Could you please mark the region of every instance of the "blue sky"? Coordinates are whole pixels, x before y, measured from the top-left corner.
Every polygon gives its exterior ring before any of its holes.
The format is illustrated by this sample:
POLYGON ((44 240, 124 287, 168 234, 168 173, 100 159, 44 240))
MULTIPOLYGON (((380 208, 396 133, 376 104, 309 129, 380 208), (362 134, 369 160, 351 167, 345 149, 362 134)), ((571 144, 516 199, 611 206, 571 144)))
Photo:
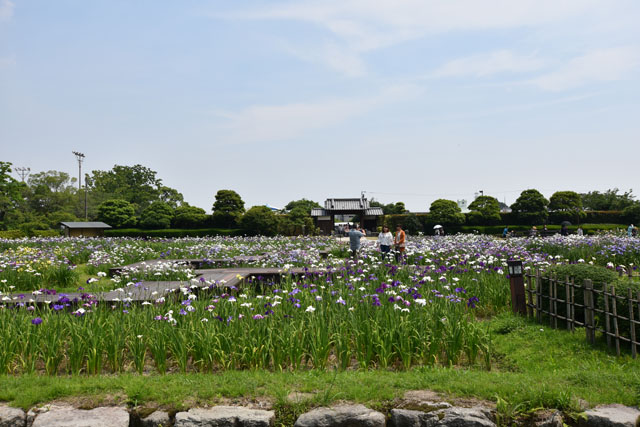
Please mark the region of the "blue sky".
POLYGON ((142 164, 156 171, 165 184, 181 191, 189 203, 210 210, 217 189, 235 189, 249 206, 268 203, 277 207, 303 197, 321 202, 328 197, 357 197, 361 191, 385 203, 403 200, 411 211, 426 211, 435 198, 472 200, 478 190, 511 204, 523 189, 536 188, 548 196, 559 189, 581 191, 638 188, 640 173, 640 2, 631 0, 463 0, 429 1, 404 0, 248 1, 0 0, 0 159, 36 171, 55 169, 77 174, 73 149, 86 153, 85 170, 107 170, 116 165, 142 164))

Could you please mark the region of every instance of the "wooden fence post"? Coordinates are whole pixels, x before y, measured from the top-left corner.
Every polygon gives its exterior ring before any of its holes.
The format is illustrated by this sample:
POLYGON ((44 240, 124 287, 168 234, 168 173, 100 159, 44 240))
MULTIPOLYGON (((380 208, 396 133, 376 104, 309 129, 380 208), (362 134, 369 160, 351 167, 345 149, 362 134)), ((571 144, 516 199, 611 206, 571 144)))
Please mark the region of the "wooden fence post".
POLYGON ((565 283, 565 291, 566 311, 566 315, 565 313, 566 321, 566 325, 568 330, 571 331, 572 329, 571 314, 571 310, 570 287, 570 282, 568 277, 567 276, 565 283))
POLYGON ((538 323, 542 322, 541 321, 541 282, 542 282, 540 270, 538 268, 536 271, 536 315, 538 323))
POLYGON ((619 357, 620 355, 620 339, 618 323, 617 304, 617 300, 616 296, 615 287, 611 286, 612 303, 613 325, 613 331, 615 336, 615 340, 616 352, 619 357))
POLYGON ((595 326, 593 308, 594 310, 593 292, 593 288, 592 281, 587 278, 584 282, 584 310, 585 324, 586 338, 589 343, 595 344, 595 326))
POLYGON ((611 326, 610 315, 609 300, 608 285, 605 283, 603 286, 604 308, 605 314, 605 331, 607 343, 607 346, 610 347, 612 346, 611 335, 611 326))
POLYGON ((533 317, 533 300, 532 277, 531 275, 527 275, 527 288, 526 292, 527 300, 527 317, 533 317))
POLYGON ((632 356, 634 359, 637 357, 636 348, 636 339, 634 315, 633 298, 633 294, 631 288, 628 288, 628 293, 627 300, 629 308, 630 335, 631 341, 631 346, 632 356))

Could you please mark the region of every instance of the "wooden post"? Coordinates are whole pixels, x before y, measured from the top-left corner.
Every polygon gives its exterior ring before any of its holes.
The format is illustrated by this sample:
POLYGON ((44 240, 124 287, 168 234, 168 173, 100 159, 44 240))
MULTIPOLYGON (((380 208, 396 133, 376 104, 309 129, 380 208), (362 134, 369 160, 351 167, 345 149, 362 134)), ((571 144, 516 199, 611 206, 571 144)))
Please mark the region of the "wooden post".
POLYGON ((615 340, 616 352, 619 357, 620 355, 620 338, 618 325, 617 304, 617 300, 616 296, 615 287, 611 285, 612 302, 613 324, 613 329, 615 336, 615 340))
POLYGON ((637 357, 636 348, 636 324, 634 320, 633 299, 633 292, 631 292, 631 288, 629 288, 627 294, 627 302, 629 305, 629 322, 631 337, 631 355, 634 359, 637 357))
POLYGON ((605 330, 607 343, 608 347, 611 347, 612 343, 611 344, 610 319, 609 302, 608 285, 604 283, 603 288, 604 303, 605 317, 605 330))
POLYGON ((557 307, 557 291, 558 279, 556 275, 552 284, 552 288, 553 302, 552 300, 553 308, 553 325, 554 329, 557 329, 558 314, 557 307))
POLYGON ((571 307, 572 331, 573 330, 575 330, 576 319, 575 312, 576 308, 575 303, 575 281, 576 280, 572 279, 571 284, 571 302, 572 300, 571 307))
POLYGON ((528 274, 527 279, 527 289, 526 291, 528 304, 527 305, 527 316, 529 317, 533 317, 533 301, 532 276, 528 274))
POLYGON ((592 281, 587 278, 584 282, 584 308, 585 328, 587 341, 592 344, 595 344, 595 337, 593 309, 594 308, 593 295, 593 288, 592 281))
POLYGON ((538 268, 536 271, 536 314, 538 323, 542 322, 541 321, 541 280, 542 282, 540 270, 538 268))
POLYGON ((565 283, 565 290, 566 312, 566 325, 568 330, 571 331, 572 329, 571 314, 571 310, 570 287, 570 282, 568 277, 567 276, 565 283))

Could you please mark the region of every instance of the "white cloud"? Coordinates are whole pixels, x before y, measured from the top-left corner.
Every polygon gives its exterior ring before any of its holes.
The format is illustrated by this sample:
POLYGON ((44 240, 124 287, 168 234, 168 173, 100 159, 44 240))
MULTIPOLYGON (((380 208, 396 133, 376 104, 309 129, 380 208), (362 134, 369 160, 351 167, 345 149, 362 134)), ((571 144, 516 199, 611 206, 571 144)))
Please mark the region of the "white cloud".
POLYGON ((319 63, 350 76, 359 76, 366 73, 366 65, 363 57, 366 53, 424 37, 454 31, 477 31, 497 29, 536 28, 556 24, 564 20, 577 19, 583 15, 596 16, 599 10, 611 9, 611 2, 599 0, 566 0, 559 2, 555 0, 449 0, 445 1, 405 0, 386 1, 356 0, 301 0, 282 3, 272 3, 265 7, 240 10, 224 17, 233 19, 282 20, 309 22, 323 29, 331 35, 331 39, 324 37, 320 40, 289 51, 303 60, 319 63))
POLYGON ((640 67, 640 50, 636 47, 615 47, 617 48, 600 49, 591 51, 581 56, 573 58, 556 70, 529 81, 545 90, 554 91, 560 91, 570 89, 592 83, 597 82, 621 80, 629 76, 632 72, 640 67))
POLYGON ((504 72, 518 73, 534 71, 539 69, 544 66, 545 61, 533 55, 519 55, 507 50, 501 50, 488 53, 475 55, 450 61, 439 68, 431 75, 434 77, 454 77, 467 76, 484 77, 504 72))
POLYGON ((313 63, 320 64, 339 72, 349 77, 358 77, 366 74, 366 67, 363 61, 360 57, 358 53, 352 50, 343 48, 333 43, 326 43, 318 49, 304 49, 293 46, 288 46, 287 49, 290 53, 305 61, 313 63))
POLYGON ((419 93, 420 89, 412 86, 394 86, 383 90, 378 94, 366 97, 329 99, 311 103, 296 103, 281 105, 259 105, 251 106, 239 112, 216 112, 213 114, 228 120, 217 129, 221 134, 220 139, 232 143, 244 143, 287 140, 300 136, 308 132, 333 126, 382 106, 407 99, 419 93))
POLYGON ((13 11, 15 6, 14 3, 9 0, 0 0, 0 21, 6 21, 10 19, 13 15, 13 11))

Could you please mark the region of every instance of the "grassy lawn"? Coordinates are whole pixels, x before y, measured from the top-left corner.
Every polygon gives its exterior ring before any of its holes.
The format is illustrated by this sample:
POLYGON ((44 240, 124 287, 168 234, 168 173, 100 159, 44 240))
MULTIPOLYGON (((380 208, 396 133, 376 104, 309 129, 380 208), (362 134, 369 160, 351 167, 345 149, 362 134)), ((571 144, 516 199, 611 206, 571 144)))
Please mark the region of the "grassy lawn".
POLYGON ((223 402, 240 403, 256 400, 267 402, 275 408, 281 418, 294 416, 313 406, 326 405, 339 400, 360 402, 375 408, 386 409, 407 390, 428 389, 442 393, 452 399, 472 397, 497 402, 499 411, 524 412, 539 408, 556 408, 571 412, 579 409, 580 403, 590 405, 606 403, 640 404, 640 361, 626 356, 618 358, 603 346, 594 348, 588 345, 581 330, 573 334, 562 330, 556 330, 510 315, 501 315, 489 321, 493 336, 493 360, 491 372, 482 368, 432 367, 415 368, 408 371, 374 370, 333 371, 303 370, 290 372, 248 371, 229 371, 212 374, 189 374, 143 375, 129 374, 75 377, 34 375, 14 376, 0 376, 0 400, 25 409, 35 405, 56 400, 68 400, 82 407, 116 403, 139 407, 163 407, 171 411, 223 402), (309 393, 309 399, 292 403, 286 397, 293 392, 309 393))

